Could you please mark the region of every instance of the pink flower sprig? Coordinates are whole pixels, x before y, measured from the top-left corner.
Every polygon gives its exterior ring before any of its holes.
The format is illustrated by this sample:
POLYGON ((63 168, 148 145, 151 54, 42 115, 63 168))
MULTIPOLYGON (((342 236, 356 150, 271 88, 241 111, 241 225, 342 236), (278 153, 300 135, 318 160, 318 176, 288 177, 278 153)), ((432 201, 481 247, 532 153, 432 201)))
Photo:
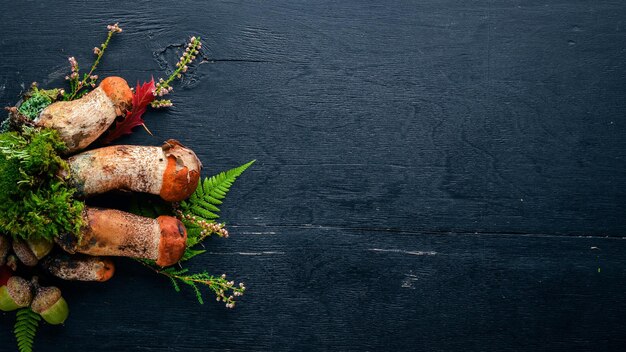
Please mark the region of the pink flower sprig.
POLYGON ((206 274, 206 272, 195 274, 186 275, 187 271, 185 270, 180 271, 156 270, 158 274, 163 274, 171 279, 175 279, 194 286, 197 284, 205 286, 212 290, 216 296, 216 301, 220 302, 224 302, 227 308, 234 308, 236 303, 235 298, 243 295, 246 290, 245 284, 240 283, 237 286, 234 281, 228 281, 225 273, 218 277, 206 274))
POLYGON ((243 295, 247 289, 243 283, 235 284, 236 282, 227 280, 226 275, 216 276, 210 275, 206 272, 192 273, 186 268, 178 268, 174 267, 160 268, 147 260, 136 260, 143 265, 151 269, 158 274, 163 275, 169 278, 174 286, 175 290, 179 293, 180 289, 178 282, 181 282, 192 287, 200 304, 205 304, 198 285, 207 287, 215 293, 217 302, 224 302, 227 308, 234 308, 236 303, 234 299, 243 295))
POLYGON ((119 23, 116 23, 112 25, 107 25, 107 30, 111 33, 121 33, 122 31, 123 30, 119 27, 119 23))
POLYGON ((245 285, 241 283, 236 287, 234 281, 226 281, 226 274, 222 274, 219 278, 215 279, 208 283, 208 286, 215 292, 216 296, 216 301, 223 301, 226 307, 231 309, 235 307, 235 297, 242 296, 246 289, 245 285), (230 290, 232 294, 228 296, 225 294, 230 290))
POLYGON ((122 32, 122 30, 116 22, 115 24, 107 26, 108 33, 105 42, 100 45, 100 47, 94 47, 93 52, 96 58, 89 72, 83 75, 82 79, 80 79, 79 68, 77 61, 74 57, 70 57, 69 59, 71 71, 70 75, 64 77, 70 82, 71 92, 64 94, 64 100, 73 100, 80 97, 86 93, 89 88, 95 88, 98 77, 94 72, 98 65, 113 35, 122 32))
POLYGON ((193 244, 202 242, 205 238, 210 236, 214 234, 218 236, 218 237, 227 238, 229 237, 229 232, 225 227, 225 223, 216 223, 198 219, 195 215, 187 213, 183 213, 180 209, 175 209, 176 215, 181 221, 188 222, 191 224, 201 228, 200 236, 195 240, 193 244))
POLYGON ((170 93, 174 89, 169 85, 175 78, 182 78, 183 73, 187 72, 190 64, 196 59, 197 55, 202 47, 202 44, 199 37, 192 36, 183 53, 176 65, 176 70, 166 79, 160 78, 156 86, 155 93, 154 91, 155 96, 161 97, 170 93))

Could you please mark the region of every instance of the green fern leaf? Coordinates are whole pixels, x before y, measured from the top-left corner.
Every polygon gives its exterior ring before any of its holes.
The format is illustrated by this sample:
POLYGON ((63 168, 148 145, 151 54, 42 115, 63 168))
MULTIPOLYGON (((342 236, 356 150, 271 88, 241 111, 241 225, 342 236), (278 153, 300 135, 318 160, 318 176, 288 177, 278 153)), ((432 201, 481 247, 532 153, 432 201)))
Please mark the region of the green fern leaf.
POLYGON ((14 332, 17 342, 18 348, 20 352, 32 352, 32 349, 37 328, 41 317, 29 308, 23 308, 16 313, 17 319, 14 328, 14 332))
POLYGON ((207 195, 206 200, 212 204, 219 205, 223 204, 222 203, 222 201, 213 197, 212 197, 209 195, 207 195))
POLYGON ((218 212, 220 211, 218 207, 213 204, 208 200, 202 199, 199 198, 199 199, 193 201, 196 205, 201 207, 209 211, 214 212, 218 212))
POLYGON ((253 160, 238 167, 208 178, 204 179, 191 197, 186 201, 180 203, 181 210, 186 214, 190 214, 197 217, 200 217, 209 222, 219 218, 218 212, 220 211, 218 207, 226 196, 230 188, 237 178, 249 167, 256 161, 253 160))
POLYGON ((190 248, 194 246, 194 245, 199 243, 195 240, 201 236, 202 230, 201 228, 196 226, 192 223, 190 223, 183 221, 183 223, 187 230, 187 247, 190 248))
POLYGON ((196 256, 206 252, 206 250, 196 250, 189 248, 187 248, 184 253, 182 257, 179 261, 180 262, 186 261, 196 256))
POLYGON ((198 203, 197 203, 190 206, 189 209, 194 215, 199 216, 205 219, 216 219, 220 216, 208 210, 203 207, 198 203))

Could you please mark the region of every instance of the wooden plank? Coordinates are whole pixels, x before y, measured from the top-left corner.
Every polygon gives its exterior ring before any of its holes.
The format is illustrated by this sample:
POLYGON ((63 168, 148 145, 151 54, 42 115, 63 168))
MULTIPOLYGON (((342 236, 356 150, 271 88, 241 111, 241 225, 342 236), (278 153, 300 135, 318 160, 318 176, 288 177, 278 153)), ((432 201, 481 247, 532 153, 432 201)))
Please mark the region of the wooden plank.
MULTIPOLYGON (((332 228, 266 227, 235 227, 230 238, 209 240, 206 244, 210 254, 193 263, 195 271, 206 267, 215 273, 228 272, 234 280, 243 280, 250 289, 232 312, 210 298, 200 307, 190 289, 176 294, 166 279, 157 277, 135 263, 119 261, 117 276, 107 284, 64 284, 66 297, 71 307, 71 317, 65 327, 43 326, 37 340, 37 350, 194 351, 200 350, 271 351, 306 350, 383 350, 440 351, 447 350, 525 351, 532 350, 557 351, 614 351, 626 344, 624 335, 626 306, 623 296, 626 289, 626 243, 623 239, 540 236, 513 236, 435 235, 378 231, 355 231, 332 228)), ((13 319, 11 314, 0 316, 0 326, 9 326, 13 319)), ((11 341, 11 334, 5 329, 0 329, 0 341, 11 341)))
POLYGON ((181 2, 174 12, 168 3, 156 1, 147 6, 137 3, 86 7, 67 4, 40 10, 32 3, 21 3, 3 14, 5 33, 0 48, 4 55, 0 64, 1 100, 6 104, 14 103, 21 88, 36 79, 48 84, 61 84, 67 56, 75 54, 86 67, 90 48, 98 41, 105 23, 119 20, 126 31, 112 43, 110 55, 103 61, 103 74, 121 74, 132 82, 174 67, 176 46, 191 32, 206 37, 203 62, 172 96, 177 106, 168 113, 149 113, 147 120, 156 138, 134 136, 124 142, 157 144, 167 138, 177 137, 198 151, 210 174, 254 158, 259 159, 244 193, 234 200, 243 206, 229 214, 229 221, 241 224, 274 224, 390 228, 399 230, 597 235, 621 236, 625 233, 626 155, 623 90, 626 84, 624 25, 626 7, 620 2, 507 2, 503 3, 451 1, 368 3, 358 1, 326 2, 181 2), (32 18, 27 26, 16 18, 32 18), (67 19, 67 5, 75 15, 67 19))
MULTIPOLYGON (((106 24, 119 21, 126 32, 114 40, 100 75, 122 75, 131 82, 165 74, 176 61, 178 47, 187 35, 200 34, 205 42, 202 62, 173 94, 175 109, 146 116, 155 139, 140 131, 122 143, 153 144, 176 137, 199 152, 209 175, 255 158, 259 162, 238 181, 223 208, 223 217, 232 227, 233 238, 209 242, 211 254, 195 263, 195 268, 230 273, 251 289, 233 312, 212 301, 198 307, 189 291, 177 295, 167 284, 131 262, 119 261, 119 275, 107 284, 61 284, 73 311, 66 327, 43 326, 36 345, 38 351, 88 350, 185 351, 210 350, 480 350, 621 351, 625 345, 624 252, 626 177, 625 101, 626 73, 626 5, 620 1, 386 1, 176 1, 155 0, 150 2, 65 2, 53 5, 19 1, 0 13, 4 31, 0 40, 0 102, 10 106, 34 79, 49 87, 63 84, 68 56, 74 55, 85 68, 106 24)), ((11 343, 12 314, 0 314, 0 351, 11 343)))

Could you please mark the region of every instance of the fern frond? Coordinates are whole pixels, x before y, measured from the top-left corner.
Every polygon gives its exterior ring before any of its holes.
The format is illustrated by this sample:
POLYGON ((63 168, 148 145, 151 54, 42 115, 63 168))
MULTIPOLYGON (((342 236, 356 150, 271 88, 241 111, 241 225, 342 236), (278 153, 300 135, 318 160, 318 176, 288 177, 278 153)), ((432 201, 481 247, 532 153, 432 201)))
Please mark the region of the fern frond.
MULTIPOLYGON (((228 232, 212 230, 219 216, 220 211, 219 207, 237 178, 249 167, 256 161, 253 160, 245 164, 214 176, 206 178, 199 184, 196 190, 189 199, 180 203, 177 211, 179 218, 187 228, 188 234, 187 244, 190 248, 199 243, 205 238, 215 233, 223 237, 228 232)), ((223 224, 218 225, 223 228, 223 224)))
POLYGON ((220 212, 219 208, 209 201, 209 198, 205 199, 198 195, 191 200, 191 203, 195 204, 195 205, 212 212, 220 212))
POLYGON ((216 214, 206 209, 197 203, 198 204, 194 204, 189 207, 189 211, 193 213, 194 215, 207 219, 211 220, 219 218, 219 215, 216 214))
POLYGON ((201 254, 206 252, 206 250, 195 250, 187 247, 182 257, 179 261, 179 262, 183 262, 189 260, 194 257, 201 254))
POLYGON ((180 202, 180 210, 185 214, 203 218, 209 221, 209 222, 220 217, 216 214, 221 210, 217 207, 222 204, 222 201, 226 196, 230 188, 237 178, 249 167, 256 161, 253 160, 248 163, 211 177, 205 178, 197 188, 193 195, 186 201, 180 202))
POLYGON ((185 221, 183 221, 183 223, 187 230, 187 236, 188 234, 187 243, 187 248, 190 248, 194 246, 199 243, 199 240, 202 236, 202 231, 204 230, 193 223, 185 221))
POLYGON ((16 315, 17 317, 14 328, 14 332, 17 342, 19 352, 32 352, 33 343, 39 322, 41 318, 38 314, 34 312, 29 308, 23 308, 18 311, 16 315))

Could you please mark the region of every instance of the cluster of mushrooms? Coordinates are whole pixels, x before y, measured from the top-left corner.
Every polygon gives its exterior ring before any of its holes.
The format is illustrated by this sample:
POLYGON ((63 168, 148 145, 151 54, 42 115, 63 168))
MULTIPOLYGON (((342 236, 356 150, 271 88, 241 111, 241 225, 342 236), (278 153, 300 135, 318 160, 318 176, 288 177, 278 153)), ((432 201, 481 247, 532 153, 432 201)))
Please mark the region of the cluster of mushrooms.
MULTIPOLYGON (((197 187, 202 165, 195 153, 175 140, 168 140, 161 147, 122 145, 99 148, 76 154, 94 142, 114 123, 117 117, 125 114, 132 106, 132 92, 125 80, 119 77, 108 77, 95 89, 80 99, 56 102, 46 107, 34 122, 37 126, 56 129, 67 146, 69 170, 60 175, 78 190, 75 196, 82 199, 114 190, 121 190, 154 194, 169 202, 179 202, 189 197, 197 187)), ((65 280, 96 281, 102 282, 111 278, 115 272, 114 263, 106 256, 120 256, 154 260, 157 265, 164 267, 178 263, 186 248, 187 232, 181 221, 171 216, 163 216, 153 219, 118 210, 85 206, 82 216, 84 224, 79 235, 65 234, 56 237, 54 243, 43 240, 13 240, 0 234, 0 266, 15 271, 20 263, 27 267, 39 266, 52 275, 65 280), (64 251, 52 251, 55 244, 64 251)), ((56 287, 41 287, 36 276, 29 280, 12 275, 4 286, 0 286, 0 310, 9 311, 28 306, 51 324, 63 324, 68 314, 67 304, 56 287)))

